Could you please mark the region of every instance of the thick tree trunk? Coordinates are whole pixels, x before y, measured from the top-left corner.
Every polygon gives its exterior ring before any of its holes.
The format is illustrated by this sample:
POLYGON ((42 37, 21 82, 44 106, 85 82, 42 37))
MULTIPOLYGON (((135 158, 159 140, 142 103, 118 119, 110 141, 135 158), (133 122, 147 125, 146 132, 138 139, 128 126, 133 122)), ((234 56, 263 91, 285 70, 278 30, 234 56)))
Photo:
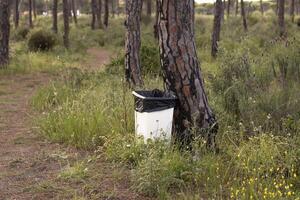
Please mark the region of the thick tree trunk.
POLYGON ((10 27, 10 19, 9 21, 10 15, 10 7, 9 0, 0 0, 0 69, 2 68, 6 68, 9 62, 9 45, 10 27))
POLYGON ((239 11, 238 12, 239 8, 239 0, 236 0, 236 7, 235 12, 235 16, 237 16, 239 11))
POLYGON ((56 33, 58 33, 58 22, 57 24, 58 18, 57 14, 58 10, 58 0, 53 0, 52 14, 53 20, 52 30, 56 33))
POLYGON ((263 3, 262 0, 260 0, 260 9, 262 16, 264 13, 263 3))
POLYGON ((220 39, 221 24, 222 14, 222 0, 216 0, 215 6, 214 21, 212 37, 212 42, 211 55, 214 57, 216 57, 218 50, 218 43, 220 39))
POLYGON ((69 49, 69 7, 68 0, 63 0, 63 15, 64 25, 64 29, 63 40, 65 48, 69 49))
POLYGON ((32 0, 28 0, 28 4, 29 14, 29 19, 28 17, 29 22, 28 20, 29 26, 31 28, 33 28, 32 13, 32 6, 33 8, 32 4, 32 0))
POLYGON ((141 41, 140 34, 140 19, 141 5, 141 1, 139 0, 126 0, 126 20, 125 24, 126 30, 125 51, 126 51, 125 58, 125 77, 128 83, 132 86, 140 86, 143 84, 141 76, 140 52, 141 41))
POLYGON ((284 14, 285 10, 284 8, 285 4, 285 0, 279 0, 278 11, 278 17, 279 31, 280 37, 283 37, 285 34, 285 27, 284 14))
POLYGON ((227 19, 230 15, 231 1, 232 0, 228 0, 227 5, 227 19))
POLYGON ((157 40, 159 36, 158 35, 159 18, 160 6, 160 0, 156 0, 156 14, 155 18, 154 31, 154 36, 157 40))
POLYGON ((98 26, 101 30, 103 28, 102 19, 102 0, 98 0, 97 10, 98 8, 97 13, 97 18, 98 26))
POLYGON ((36 4, 36 0, 32 0, 33 12, 34 19, 36 19, 37 15, 36 4))
POLYGON ((290 11, 290 13, 291 21, 294 22, 295 14, 295 0, 291 0, 290 11))
POLYGON ((77 12, 75 0, 71 0, 72 11, 73 17, 73 19, 76 26, 78 22, 77 21, 77 12))
POLYGON ((208 104, 207 96, 204 90, 204 83, 200 69, 200 66, 196 51, 194 36, 192 32, 193 28, 193 0, 177 1, 179 0, 160 0, 161 4, 159 27, 159 36, 160 54, 165 84, 167 90, 175 93, 178 98, 178 104, 177 109, 175 112, 175 121, 176 139, 181 142, 185 143, 185 142, 189 143, 193 137, 191 131, 191 129, 195 130, 198 135, 208 136, 208 144, 213 145, 214 141, 214 134, 217 130, 216 120, 212 111, 208 104))
POLYGON ((244 2, 245 1, 241 0, 241 14, 243 22, 244 31, 248 31, 247 23, 245 9, 244 2))
POLYGON ((104 25, 107 29, 108 26, 109 14, 109 5, 108 0, 104 0, 104 25))
POLYGON ((91 28, 92 30, 96 29, 96 21, 97 7, 97 0, 91 0, 91 7, 92 15, 91 28))
POLYGON ((151 16, 152 12, 152 0, 147 0, 147 16, 151 16))
POLYGON ((14 14, 14 22, 15 28, 18 28, 19 24, 19 15, 20 17, 19 12, 19 0, 15 0, 15 2, 14 7, 15 5, 14 14))

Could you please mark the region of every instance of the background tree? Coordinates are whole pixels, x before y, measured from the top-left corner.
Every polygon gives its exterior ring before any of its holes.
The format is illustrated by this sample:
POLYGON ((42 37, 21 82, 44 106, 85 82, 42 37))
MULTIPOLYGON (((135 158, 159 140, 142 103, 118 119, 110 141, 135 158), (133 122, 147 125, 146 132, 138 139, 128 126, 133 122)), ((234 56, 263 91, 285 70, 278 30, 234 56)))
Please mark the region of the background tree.
POLYGON ((158 38, 158 32, 159 20, 159 16, 160 2, 159 0, 156 0, 156 13, 155 17, 154 32, 154 36, 157 40, 158 38))
POLYGON ((36 0, 32 0, 32 4, 33 12, 34 19, 36 19, 37 15, 37 9, 36 4, 36 0))
MULTIPOLYGON (((200 69, 200 66, 195 46, 195 40, 192 32, 193 28, 193 0, 180 1, 176 0, 160 0, 161 4, 159 27, 159 38, 160 54, 165 85, 167 90, 175 93, 178 97, 179 103, 175 112, 175 123, 176 137, 180 142, 191 141, 192 135, 189 130, 194 127, 199 134, 202 133, 204 134, 203 129, 209 129, 214 126, 215 127, 216 120, 212 111, 208 104, 207 96, 204 90, 204 83, 200 69)), ((213 131, 208 131, 207 133, 209 145, 213 143, 213 131)))
POLYGON ((75 2, 75 0, 71 0, 72 11, 73 19, 76 26, 78 22, 77 21, 77 11, 76 6, 77 6, 75 2))
POLYGON ((152 12, 152 0, 147 0, 147 8, 146 6, 147 10, 147 16, 151 16, 152 12))
POLYGON ((260 0, 260 9, 262 16, 264 13, 263 3, 262 0, 260 0))
POLYGON ((104 23, 105 27, 108 27, 108 23, 109 13, 109 7, 108 0, 104 0, 104 23))
POLYGON ((290 13, 291 21, 294 22, 295 14, 295 0, 291 0, 290 3, 290 13))
POLYGON ((63 15, 64 25, 64 29, 63 40, 65 48, 69 49, 69 7, 68 0, 63 0, 63 15))
POLYGON ((103 28, 102 17, 102 0, 98 0, 97 11, 97 18, 98 26, 101 30, 103 28))
POLYGON ((57 14, 58 12, 58 0, 53 0, 52 13, 53 22, 52 29, 55 33, 58 33, 58 26, 57 22, 58 18, 57 14))
POLYGON ((238 15, 239 5, 239 0, 236 0, 235 14, 236 17, 238 15))
POLYGON ((243 24, 244 30, 247 31, 248 29, 247 25, 247 21, 246 17, 245 8, 244 2, 245 1, 241 0, 241 13, 243 24))
POLYGON ((19 24, 19 16, 20 18, 19 11, 19 0, 15 0, 14 7, 14 22, 15 28, 18 28, 19 24))
POLYGON ((140 15, 142 7, 141 2, 140 0, 126 0, 126 20, 125 24, 126 30, 125 51, 126 51, 125 56, 125 77, 128 83, 132 86, 139 86, 143 85, 141 76, 140 51, 141 42, 140 33, 140 15))
POLYGON ((0 69, 6 67, 9 61, 9 45, 10 27, 10 11, 9 0, 0 0, 0 69))
POLYGON ((285 24, 284 17, 285 7, 284 9, 285 4, 285 0, 279 0, 278 9, 278 19, 279 29, 279 33, 281 37, 285 35, 285 24))
POLYGON ((91 26, 92 30, 96 29, 96 21, 97 7, 97 1, 95 0, 91 0, 91 5, 92 17, 91 26))
POLYGON ((215 6, 214 21, 213 27, 212 40, 211 55, 214 57, 216 57, 218 50, 218 43, 220 39, 221 24, 222 14, 222 0, 216 0, 215 6))
POLYGON ((29 26, 31 28, 33 28, 32 13, 33 4, 32 6, 32 0, 28 0, 28 5, 29 19, 28 17, 29 22, 28 20, 29 26))
POLYGON ((231 1, 232 0, 228 0, 227 3, 227 19, 230 15, 231 1))

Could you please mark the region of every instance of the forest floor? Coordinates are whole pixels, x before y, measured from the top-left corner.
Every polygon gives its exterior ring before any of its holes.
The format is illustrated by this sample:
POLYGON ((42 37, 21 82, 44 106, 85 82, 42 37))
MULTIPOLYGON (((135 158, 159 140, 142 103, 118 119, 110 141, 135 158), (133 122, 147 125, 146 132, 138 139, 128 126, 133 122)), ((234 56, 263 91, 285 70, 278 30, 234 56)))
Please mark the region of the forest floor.
MULTIPOLYGON (((19 75, 9 75, 0 77, 0 199, 65 199, 144 199, 130 190, 130 185, 127 170, 108 162, 101 153, 88 152, 80 150, 65 145, 48 142, 43 136, 38 134, 38 130, 34 125, 34 118, 39 115, 31 109, 30 102, 31 98, 40 87, 49 83, 53 75, 39 72, 19 75)), ((87 52, 91 57, 87 64, 93 68, 100 66, 109 61, 110 57, 110 53, 104 50, 98 49, 89 49, 87 52)))

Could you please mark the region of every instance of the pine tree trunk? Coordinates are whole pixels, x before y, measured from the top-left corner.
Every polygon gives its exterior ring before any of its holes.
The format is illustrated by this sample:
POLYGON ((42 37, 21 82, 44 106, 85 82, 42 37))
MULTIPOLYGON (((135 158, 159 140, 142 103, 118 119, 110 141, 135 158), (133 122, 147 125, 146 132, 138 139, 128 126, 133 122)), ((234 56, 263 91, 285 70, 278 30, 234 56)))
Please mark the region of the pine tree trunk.
POLYGON ((9 62, 9 46, 10 26, 10 7, 9 0, 0 0, 0 69, 2 68, 6 68, 9 62))
POLYGON ((65 48, 69 49, 69 5, 68 0, 63 0, 63 13, 64 29, 63 40, 65 48))
POLYGON ((147 15, 150 16, 151 16, 152 12, 152 0, 147 0, 147 15))
POLYGON ((91 28, 92 30, 96 29, 96 18, 97 8, 97 4, 96 0, 91 0, 91 7, 92 15, 91 28))
POLYGON ((112 16, 114 19, 115 15, 115 4, 114 0, 111 0, 111 10, 112 16))
POLYGON ((279 0, 278 11, 278 17, 279 31, 280 37, 283 37, 285 34, 285 28, 284 15, 285 7, 284 9, 285 4, 285 0, 279 0))
POLYGON ((229 18, 230 14, 231 0, 228 0, 227 5, 227 18, 229 18))
POLYGON ((108 26, 109 14, 109 5, 108 0, 104 0, 104 25, 107 29, 108 26))
POLYGON ((260 10, 262 15, 264 15, 264 11, 263 4, 262 0, 260 0, 260 10))
POLYGON ((33 12, 34 19, 38 18, 37 17, 36 4, 36 0, 32 0, 33 12))
POLYGON ((235 16, 237 16, 239 11, 239 0, 236 0, 236 7, 235 12, 235 16))
POLYGON ((216 57, 218 50, 218 43, 220 39, 221 24, 222 14, 222 0, 216 0, 215 6, 214 21, 212 37, 212 44, 211 53, 212 57, 216 57))
POLYGON ((19 0, 15 0, 15 2, 14 7, 15 5, 14 14, 14 22, 15 28, 18 28, 19 24, 19 16, 20 18, 19 11, 19 0))
POLYGON ((29 27, 32 28, 33 28, 32 13, 32 6, 33 8, 32 4, 32 0, 28 0, 28 4, 29 14, 29 19, 28 17, 29 22, 27 23, 29 23, 29 27))
POLYGON ((291 21, 294 22, 295 14, 295 0, 291 0, 290 11, 290 13, 291 21))
POLYGON ((77 12, 75 0, 71 0, 72 7, 73 19, 76 26, 78 22, 77 19, 77 12))
POLYGON ((242 0, 241 1, 241 14, 243 22, 244 31, 248 31, 247 23, 245 9, 244 1, 242 0))
POLYGON ((98 5, 97 6, 98 10, 97 11, 97 16, 98 26, 101 30, 103 28, 102 19, 102 0, 98 0, 98 5))
POLYGON ((177 140, 185 144, 185 142, 190 143, 193 137, 191 129, 195 130, 197 134, 207 136, 208 140, 208 144, 213 145, 214 141, 214 134, 217 130, 216 120, 212 111, 208 104, 207 96, 204 90, 204 83, 200 69, 200 64, 197 55, 194 36, 192 32, 193 26, 193 0, 177 1, 179 0, 160 0, 161 4, 159 27, 159 36, 160 54, 165 85, 167 90, 175 93, 178 98, 178 105, 174 115, 175 129, 175 135, 177 140))
POLYGON ((157 40, 159 36, 158 35, 159 18, 160 6, 160 0, 156 0, 156 14, 155 18, 154 31, 154 36, 157 40))
POLYGON ((143 84, 141 76, 140 53, 141 40, 140 35, 140 19, 141 5, 141 1, 139 0, 126 0, 126 20, 125 24, 126 30, 125 51, 126 51, 125 58, 125 77, 128 83, 132 86, 140 86, 143 84))
POLYGON ((52 30, 56 33, 58 33, 58 25, 57 21, 58 23, 58 18, 57 14, 58 10, 58 0, 53 0, 52 14, 53 20, 52 30))

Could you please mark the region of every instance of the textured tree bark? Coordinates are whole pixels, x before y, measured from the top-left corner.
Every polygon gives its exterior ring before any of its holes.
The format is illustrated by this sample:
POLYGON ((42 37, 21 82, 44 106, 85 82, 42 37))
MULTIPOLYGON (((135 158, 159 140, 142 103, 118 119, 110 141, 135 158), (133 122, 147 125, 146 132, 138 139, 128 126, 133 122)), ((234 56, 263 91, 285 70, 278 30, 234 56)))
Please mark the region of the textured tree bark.
POLYGON ((245 9, 244 1, 242 0, 241 1, 241 14, 243 22, 244 31, 248 31, 247 23, 245 9))
POLYGON ((36 19, 37 15, 36 4, 36 0, 32 0, 33 12, 34 19, 36 19))
POLYGON ((63 15, 64 25, 64 29, 63 40, 65 48, 69 49, 69 7, 68 0, 63 0, 63 15))
POLYGON ((58 33, 58 23, 57 25, 58 18, 57 14, 58 8, 58 0, 53 0, 52 15, 53 19, 52 30, 56 33, 58 33))
POLYGON ((295 14, 295 0, 291 0, 290 4, 291 2, 290 7, 290 13, 291 21, 294 22, 295 14))
POLYGON ((285 4, 285 0, 279 0, 278 11, 278 17, 279 31, 280 37, 286 36, 285 35, 286 31, 285 28, 284 13, 285 12, 284 8, 285 4))
POLYGON ((0 0, 0 69, 2 68, 6 68, 9 62, 9 46, 10 26, 10 11, 9 0, 0 0))
POLYGON ((15 5, 14 14, 14 22, 15 28, 18 28, 19 24, 19 16, 20 18, 19 11, 19 0, 15 0, 15 2, 14 7, 15 5))
POLYGON ((91 4, 92 18, 91 25, 91 29, 94 30, 96 29, 96 21, 97 7, 97 1, 95 0, 91 0, 91 4))
POLYGON ((75 0, 71 0, 71 5, 72 7, 73 19, 76 26, 78 22, 77 19, 77 12, 75 0))
POLYGON ((109 13, 109 7, 108 0, 104 0, 104 25, 107 29, 108 25, 109 13))
POLYGON ((151 16, 152 12, 152 0, 147 0, 147 16, 151 16))
POLYGON ((211 53, 212 57, 216 57, 217 56, 218 48, 218 43, 220 39, 221 24, 222 14, 222 0, 216 0, 215 6, 214 21, 212 37, 212 44, 211 53))
POLYGON ((141 76, 140 55, 141 38, 140 37, 140 19, 141 5, 141 1, 139 0, 126 0, 126 19, 125 24, 126 30, 125 51, 126 51, 125 58, 125 77, 130 86, 140 86, 143 84, 141 76))
POLYGON ((264 15, 264 11, 263 4, 262 0, 260 0, 260 10, 262 15, 264 15))
POLYGON ((159 18, 160 6, 160 1, 158 0, 156 0, 156 14, 155 18, 154 31, 154 36, 157 40, 159 36, 158 35, 159 18))
POLYGON ((31 28, 33 28, 32 13, 32 6, 33 8, 32 4, 32 0, 28 0, 28 4, 29 14, 29 19, 28 17, 29 22, 28 20, 29 26, 31 28))
POLYGON ((98 5, 97 9, 98 7, 97 14, 98 27, 101 29, 103 28, 102 19, 102 0, 98 0, 98 5))
POLYGON ((175 114, 175 138, 183 144, 189 144, 193 137, 191 129, 195 130, 198 135, 206 136, 208 140, 208 145, 214 145, 214 136, 217 131, 217 125, 215 117, 211 109, 208 104, 207 96, 204 90, 204 83, 200 69, 200 66, 196 51, 194 36, 192 32, 193 28, 193 0, 177 1, 179 0, 160 0, 161 5, 159 25, 159 38, 160 54, 165 85, 167 90, 175 93, 178 98, 178 105, 175 114))

